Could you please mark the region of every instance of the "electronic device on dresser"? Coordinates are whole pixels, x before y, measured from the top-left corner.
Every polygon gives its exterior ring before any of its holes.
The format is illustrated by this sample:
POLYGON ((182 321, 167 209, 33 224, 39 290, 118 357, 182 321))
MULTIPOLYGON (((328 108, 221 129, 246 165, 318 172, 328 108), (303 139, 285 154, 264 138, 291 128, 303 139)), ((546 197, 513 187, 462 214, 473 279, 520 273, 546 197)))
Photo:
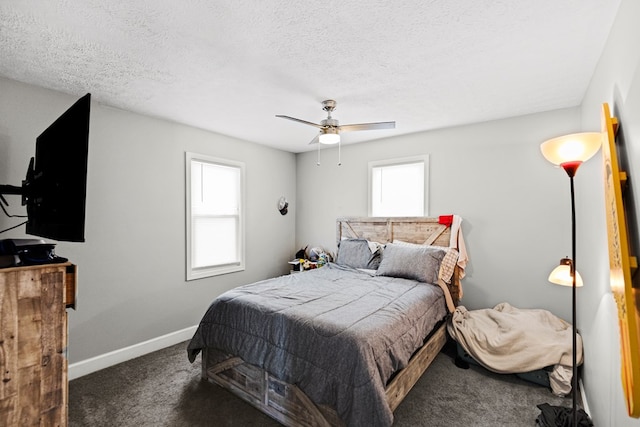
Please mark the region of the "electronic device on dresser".
POLYGON ((5 239, 0 241, 0 268, 19 266, 39 265, 46 264, 63 263, 69 260, 66 258, 60 257, 55 254, 55 244, 46 242, 41 239, 5 239))
MULTIPOLYGON (((89 125, 91 94, 87 93, 76 102, 37 137, 35 155, 30 161, 25 178, 20 186, 0 185, 0 204, 10 205, 3 195, 20 195, 27 211, 26 233, 32 235, 60 241, 84 242, 85 215, 89 125)), ((19 247, 30 246, 29 251, 38 258, 43 259, 44 263, 65 262, 65 259, 52 255, 52 245, 41 241, 24 241, 12 239, 12 242, 5 242, 5 247, 19 247)), ((21 255, 15 254, 3 253, 3 255, 21 255)))

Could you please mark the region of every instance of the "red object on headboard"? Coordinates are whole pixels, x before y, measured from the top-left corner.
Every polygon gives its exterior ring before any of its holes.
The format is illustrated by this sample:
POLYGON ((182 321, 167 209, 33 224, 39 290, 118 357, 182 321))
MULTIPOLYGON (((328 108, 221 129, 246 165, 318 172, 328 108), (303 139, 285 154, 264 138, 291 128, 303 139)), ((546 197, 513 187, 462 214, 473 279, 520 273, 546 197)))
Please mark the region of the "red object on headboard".
POLYGON ((442 224, 448 226, 446 227, 450 227, 452 225, 453 221, 453 216, 455 215, 442 215, 440 216, 439 217, 439 224, 442 224))

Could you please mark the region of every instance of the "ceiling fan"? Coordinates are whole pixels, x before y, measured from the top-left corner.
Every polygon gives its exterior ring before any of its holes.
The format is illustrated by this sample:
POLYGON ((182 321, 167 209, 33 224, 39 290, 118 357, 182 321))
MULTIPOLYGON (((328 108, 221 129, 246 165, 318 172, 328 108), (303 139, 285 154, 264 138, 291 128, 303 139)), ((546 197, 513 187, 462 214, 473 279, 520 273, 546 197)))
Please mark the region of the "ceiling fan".
POLYGON ((355 124, 340 125, 337 119, 332 118, 331 114, 336 107, 337 103, 334 99, 322 101, 323 110, 327 112, 327 118, 323 120, 319 124, 284 115, 276 115, 276 117, 282 118, 313 126, 320 129, 319 134, 309 143, 333 144, 340 143, 340 133, 344 132, 368 130, 395 129, 395 121, 355 124))

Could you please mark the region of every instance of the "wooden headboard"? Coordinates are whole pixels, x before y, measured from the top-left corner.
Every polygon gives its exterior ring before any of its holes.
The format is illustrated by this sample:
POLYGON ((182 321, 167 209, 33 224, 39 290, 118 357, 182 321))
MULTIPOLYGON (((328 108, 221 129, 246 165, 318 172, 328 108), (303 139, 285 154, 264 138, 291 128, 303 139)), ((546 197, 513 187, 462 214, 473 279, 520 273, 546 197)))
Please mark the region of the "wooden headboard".
POLYGON ((346 238, 363 238, 385 244, 397 240, 413 243, 449 247, 451 228, 440 224, 438 218, 418 217, 345 217, 337 219, 337 243, 346 238))
MULTIPOLYGON (((421 217, 343 217, 336 220, 336 239, 337 243, 344 239, 361 238, 385 244, 397 240, 411 243, 450 247, 451 228, 439 223, 439 218, 421 217)), ((456 265, 451 283, 443 283, 448 287, 454 306, 458 305, 461 293, 459 269, 456 265)))

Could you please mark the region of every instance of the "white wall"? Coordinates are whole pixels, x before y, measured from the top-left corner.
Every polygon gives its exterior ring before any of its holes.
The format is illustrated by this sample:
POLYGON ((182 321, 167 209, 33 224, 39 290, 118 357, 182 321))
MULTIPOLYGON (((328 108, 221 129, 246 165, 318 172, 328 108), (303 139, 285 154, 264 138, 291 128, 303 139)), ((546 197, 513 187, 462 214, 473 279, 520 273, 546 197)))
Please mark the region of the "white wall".
MULTIPOLYGON (((580 176, 594 188, 593 198, 597 200, 598 209, 590 211, 584 228, 592 232, 587 234, 588 246, 584 248, 583 264, 586 268, 580 268, 586 283, 579 313, 579 320, 585 340, 585 354, 584 383, 595 426, 640 427, 640 420, 628 417, 621 383, 618 321, 617 308, 610 290, 606 236, 602 190, 602 169, 596 173, 580 176)), ((640 208, 640 53, 638 42, 640 38, 640 3, 633 0, 622 0, 617 17, 581 109, 583 128, 587 130, 600 130, 600 109, 603 102, 608 102, 613 115, 618 117, 620 123, 619 138, 621 163, 629 175, 629 186, 626 193, 630 204, 632 214, 629 218, 632 239, 635 243, 635 255, 638 255, 638 215, 640 208)), ((580 211, 589 211, 584 205, 580 211)), ((636 275, 636 281, 640 279, 640 275, 636 275)), ((599 155, 598 163, 602 161, 599 155)))
MULTIPOLYGON (((165 121, 102 106, 94 102, 91 113, 86 231, 86 243, 58 243, 57 252, 79 266, 79 287, 78 310, 69 312, 69 360, 71 364, 125 348, 196 325, 212 299, 222 292, 233 287, 288 272, 287 262, 294 252, 295 210, 295 155, 244 141, 165 121), (246 162, 246 271, 189 282, 185 281, 185 150, 246 162), (278 199, 284 194, 291 202, 288 216, 281 216, 276 208, 278 199)), ((19 185, 25 174, 29 158, 35 154, 35 138, 78 98, 0 78, 0 183, 19 185)), ((12 212, 25 213, 17 196, 9 196, 12 212)), ((23 226, 14 232, 2 234, 0 238, 27 237, 23 226)), ((21 221, 0 216, 0 230, 21 221)))
POLYGON ((578 131, 580 127, 580 111, 574 108, 454 128, 416 134, 342 147, 342 166, 337 166, 337 149, 321 150, 321 166, 316 166, 316 152, 298 155, 297 191, 298 211, 296 230, 296 246, 321 245, 335 251, 335 218, 341 216, 367 216, 367 165, 369 161, 430 154, 430 216, 456 213, 463 217, 463 232, 470 258, 467 275, 463 281, 464 297, 461 303, 471 309, 492 307, 504 300, 520 308, 546 308, 564 319, 571 320, 571 299, 565 288, 550 285, 545 278, 563 256, 570 255, 570 225, 569 181, 563 170, 556 169, 542 157, 539 147, 541 142, 550 137, 578 131))

